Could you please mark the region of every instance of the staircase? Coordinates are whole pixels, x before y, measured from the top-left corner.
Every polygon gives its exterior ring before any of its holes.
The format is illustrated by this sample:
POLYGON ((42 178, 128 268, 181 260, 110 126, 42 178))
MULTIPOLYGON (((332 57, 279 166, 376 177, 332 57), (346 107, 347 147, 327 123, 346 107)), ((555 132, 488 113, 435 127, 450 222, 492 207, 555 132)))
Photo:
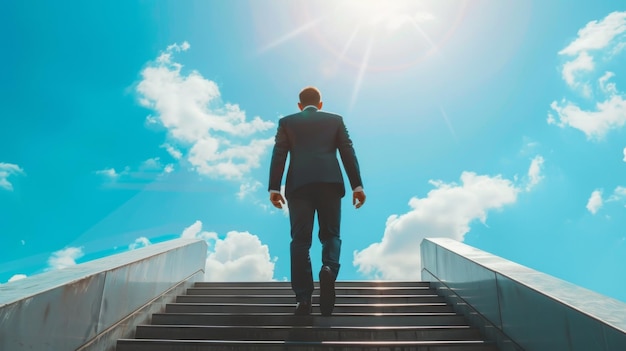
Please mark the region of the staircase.
POLYGON ((151 325, 137 326, 135 339, 119 339, 116 351, 133 351, 278 350, 303 350, 434 351, 497 351, 496 345, 483 340, 479 330, 469 326, 463 316, 455 313, 452 306, 447 304, 427 282, 363 282, 337 281, 336 286, 337 297, 333 316, 325 317, 320 315, 318 289, 313 294, 313 314, 309 316, 294 316, 295 299, 289 282, 197 283, 183 295, 177 297, 176 303, 168 304, 164 313, 153 314, 151 325))

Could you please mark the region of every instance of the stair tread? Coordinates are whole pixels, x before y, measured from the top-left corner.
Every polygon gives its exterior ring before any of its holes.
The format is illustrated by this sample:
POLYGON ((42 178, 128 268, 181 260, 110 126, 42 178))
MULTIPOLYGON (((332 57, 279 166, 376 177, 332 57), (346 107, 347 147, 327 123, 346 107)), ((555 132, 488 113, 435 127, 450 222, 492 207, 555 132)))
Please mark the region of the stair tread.
POLYGON ((119 342, 160 343, 183 343, 206 344, 227 344, 231 345, 242 344, 308 344, 339 345, 445 345, 480 344, 492 344, 483 340, 435 340, 431 341, 405 340, 396 341, 392 340, 376 341, 309 341, 287 340, 206 340, 184 339, 172 340, 174 339, 118 339, 119 342))
MULTIPOLYGON (((454 312, 348 312, 342 313, 333 313, 332 316, 327 316, 328 318, 344 316, 360 316, 383 317, 387 316, 408 317, 433 316, 458 316, 458 314, 454 312)), ((156 313, 153 315, 184 316, 240 316, 244 317, 253 316, 294 316, 292 312, 239 312, 235 313, 223 312, 192 312, 188 313, 176 312, 169 312, 167 313, 156 313)), ((312 316, 317 313, 312 312, 312 316)))
MULTIPOLYGON (((256 286, 208 286, 203 285, 199 286, 195 286, 187 289, 203 289, 226 290, 235 290, 233 289, 242 290, 286 290, 291 292, 292 290, 291 286, 266 286, 262 285, 256 286)), ((335 289, 367 290, 431 290, 432 288, 428 286, 357 286, 359 285, 351 286, 344 286, 335 284, 335 289)), ((318 289, 320 287, 314 286, 318 289)))
MULTIPOLYGON (((385 293, 391 294, 391 293, 414 292, 421 292, 419 293, 428 292, 435 293, 434 289, 426 287, 335 287, 336 293, 340 293, 347 291, 360 294, 366 292, 370 293, 370 295, 385 293)), ((200 292, 205 291, 214 292, 231 291, 236 291, 244 293, 248 291, 255 291, 263 293, 269 292, 273 292, 276 294, 293 294, 293 290, 291 288, 265 287, 195 287, 187 289, 187 293, 200 292)), ((319 293, 319 288, 313 290, 319 293)))
MULTIPOLYGON (((387 295, 372 295, 350 294, 346 294, 336 293, 337 298, 343 297, 350 298, 375 298, 380 299, 406 298, 435 297, 440 297, 436 294, 421 294, 417 295, 409 294, 387 295)), ((295 300, 294 296, 285 295, 259 294, 217 294, 213 295, 193 294, 180 296, 197 296, 210 298, 219 297, 242 297, 249 298, 264 297, 282 298, 287 297, 291 298, 295 300)), ((321 296, 314 293, 311 297, 315 298, 321 296)))
MULTIPOLYGON (((294 303, 247 303, 227 302, 223 303, 203 302, 174 302, 167 305, 192 306, 267 306, 271 307, 276 306, 294 306, 294 303)), ((343 306, 348 306, 352 307, 356 306, 363 307, 401 307, 424 306, 448 306, 448 304, 441 302, 426 302, 424 303, 336 303, 334 307, 343 306)), ((319 305, 319 303, 312 303, 313 306, 319 305)))
POLYGON ((438 325, 433 325, 429 326, 425 325, 395 326, 332 326, 310 325, 250 325, 246 326, 236 325, 198 325, 162 324, 158 325, 150 324, 142 324, 137 327, 160 328, 169 328, 173 327, 182 328, 218 328, 222 329, 233 328, 275 329, 314 329, 329 330, 333 329, 350 330, 405 330, 444 329, 472 329, 471 325, 448 325, 444 326, 438 325))
MULTIPOLYGON (((334 285, 341 287, 359 286, 368 287, 402 286, 419 287, 429 287, 432 285, 428 282, 412 281, 377 280, 371 281, 363 281, 337 280, 334 285)), ((212 287, 221 286, 226 287, 255 286, 284 287, 291 288, 291 283, 287 281, 259 281, 255 282, 245 281, 240 282, 198 282, 194 283, 194 286, 199 287, 212 287)), ((314 286, 319 288, 319 281, 315 281, 314 286)))
POLYGON ((246 340, 291 340, 314 341, 324 340, 328 341, 337 340, 367 341, 402 340, 482 340, 482 336, 479 330, 468 325, 448 326, 398 326, 394 327, 386 326, 371 327, 349 326, 252 326, 230 325, 221 326, 211 325, 203 326, 199 325, 139 325, 136 331, 135 338, 144 339, 178 339, 209 340, 213 339, 246 340))

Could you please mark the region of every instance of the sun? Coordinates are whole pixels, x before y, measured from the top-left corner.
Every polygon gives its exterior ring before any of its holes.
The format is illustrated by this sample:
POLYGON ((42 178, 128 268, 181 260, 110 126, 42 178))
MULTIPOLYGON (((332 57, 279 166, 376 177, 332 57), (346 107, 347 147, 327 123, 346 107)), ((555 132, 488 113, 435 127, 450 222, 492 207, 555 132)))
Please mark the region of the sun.
POLYGON ((421 7, 416 5, 417 1, 405 0, 388 1, 380 0, 345 0, 339 2, 335 10, 336 16, 350 23, 362 26, 390 31, 392 32, 400 29, 404 26, 414 24, 423 20, 430 20, 435 18, 431 13, 418 9, 421 7))

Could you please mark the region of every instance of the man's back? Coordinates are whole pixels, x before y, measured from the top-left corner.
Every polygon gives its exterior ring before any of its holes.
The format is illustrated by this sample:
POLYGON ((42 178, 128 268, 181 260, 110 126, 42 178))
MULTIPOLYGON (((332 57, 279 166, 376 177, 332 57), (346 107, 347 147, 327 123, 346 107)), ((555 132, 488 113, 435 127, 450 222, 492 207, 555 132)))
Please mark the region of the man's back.
POLYGON ((342 197, 345 190, 343 184, 343 178, 336 154, 339 149, 345 169, 352 185, 361 183, 358 168, 358 164, 351 141, 341 116, 323 111, 318 111, 314 108, 308 108, 298 113, 284 117, 280 120, 273 155, 271 169, 276 170, 270 174, 270 187, 275 186, 282 176, 283 169, 275 168, 275 164, 283 164, 287 154, 290 153, 290 160, 286 183, 286 189, 287 197, 294 190, 302 186, 313 183, 336 183, 341 185, 342 197), (275 173, 280 171, 280 175, 275 173))
POLYGON ((338 115, 320 111, 306 110, 283 118, 282 122, 286 130, 290 142, 292 157, 296 154, 309 152, 322 154, 325 153, 335 153, 338 147, 336 142, 339 130, 341 117, 338 115))

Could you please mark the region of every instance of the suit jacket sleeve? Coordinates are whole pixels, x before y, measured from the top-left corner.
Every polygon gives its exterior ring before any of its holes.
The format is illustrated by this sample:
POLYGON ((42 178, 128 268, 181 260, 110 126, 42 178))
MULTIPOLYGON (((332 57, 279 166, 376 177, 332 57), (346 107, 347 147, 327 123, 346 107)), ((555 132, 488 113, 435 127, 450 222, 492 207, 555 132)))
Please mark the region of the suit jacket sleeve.
POLYGON ((337 145, 342 161, 345 170, 349 180, 352 190, 359 186, 363 186, 360 171, 359 165, 353 145, 343 119, 340 117, 340 129, 337 138, 337 145))
POLYGON ((272 154, 270 166, 269 185, 268 190, 275 190, 280 191, 283 174, 284 172, 287 155, 290 149, 290 144, 282 119, 280 119, 275 139, 275 143, 272 154))

